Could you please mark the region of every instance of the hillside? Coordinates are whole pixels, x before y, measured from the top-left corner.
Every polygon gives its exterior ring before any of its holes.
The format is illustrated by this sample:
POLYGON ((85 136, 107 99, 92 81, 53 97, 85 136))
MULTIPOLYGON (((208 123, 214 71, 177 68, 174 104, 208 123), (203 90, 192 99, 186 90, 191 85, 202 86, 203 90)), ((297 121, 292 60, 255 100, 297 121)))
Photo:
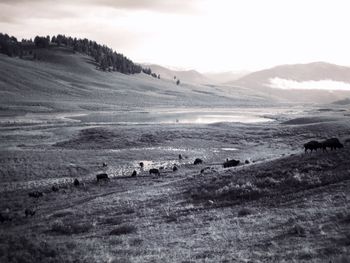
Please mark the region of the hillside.
POLYGON ((97 110, 130 107, 193 106, 215 105, 220 106, 253 105, 267 102, 267 99, 244 88, 229 91, 225 88, 182 83, 178 86, 172 81, 164 79, 157 79, 143 73, 128 75, 116 72, 108 72, 97 69, 94 61, 91 57, 77 53, 73 53, 71 49, 60 47, 37 50, 41 60, 27 60, 0 55, 0 90, 1 94, 0 101, 3 110, 9 109, 13 110, 36 111, 44 111, 59 110, 63 111, 93 109, 97 110))

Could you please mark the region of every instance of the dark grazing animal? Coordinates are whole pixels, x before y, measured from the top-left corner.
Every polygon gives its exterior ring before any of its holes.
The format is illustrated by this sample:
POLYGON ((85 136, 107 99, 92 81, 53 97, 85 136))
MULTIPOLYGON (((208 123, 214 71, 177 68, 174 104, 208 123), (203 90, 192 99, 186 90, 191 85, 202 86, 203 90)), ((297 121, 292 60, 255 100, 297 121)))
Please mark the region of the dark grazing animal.
POLYGON ((196 158, 194 162, 194 165, 202 164, 203 162, 203 160, 198 158, 196 158))
POLYGON ((131 177, 136 177, 137 175, 137 173, 135 169, 132 173, 131 177))
POLYGON ((223 166, 224 168, 233 167, 237 166, 240 162, 241 161, 237 160, 231 159, 233 160, 229 160, 223 163, 223 166))
POLYGON ((35 211, 31 209, 27 208, 26 210, 25 208, 25 215, 26 217, 30 216, 34 216, 36 212, 37 211, 35 211))
POLYGON ((245 160, 245 164, 250 164, 250 161, 249 160, 245 160))
POLYGON ((36 191, 28 193, 29 197, 38 198, 43 196, 43 193, 38 191, 36 191))
POLYGON ((80 183, 78 179, 74 179, 74 182, 73 183, 75 187, 77 187, 81 184, 80 183))
POLYGON ((97 174, 96 177, 98 183, 100 180, 109 180, 108 174, 104 173, 100 173, 102 174, 97 174))
POLYGON ((102 166, 105 167, 107 167, 107 163, 103 162, 102 166))
POLYGON ((173 172, 174 172, 178 170, 177 166, 173 166, 173 172))
POLYGON ((142 169, 144 167, 144 163, 142 162, 139 163, 139 164, 142 169))
POLYGON ((59 191, 59 187, 54 185, 53 185, 51 189, 52 189, 53 192, 55 192, 59 191))
POLYGON ((159 169, 153 168, 149 170, 149 174, 151 175, 154 174, 160 176, 160 173, 159 169))
POLYGON ((328 139, 322 142, 321 144, 323 151, 327 151, 327 148, 330 148, 331 150, 335 150, 339 148, 339 149, 344 147, 342 143, 341 144, 338 138, 330 138, 332 139, 328 139))
POLYGON ((180 161, 181 160, 183 159, 183 158, 181 154, 180 153, 178 157, 180 161))
POLYGON ((317 151, 317 149, 322 148, 322 143, 321 143, 317 141, 313 140, 314 141, 310 141, 304 144, 305 152, 306 154, 308 150, 310 150, 312 154, 312 151, 315 151, 313 150, 317 151))

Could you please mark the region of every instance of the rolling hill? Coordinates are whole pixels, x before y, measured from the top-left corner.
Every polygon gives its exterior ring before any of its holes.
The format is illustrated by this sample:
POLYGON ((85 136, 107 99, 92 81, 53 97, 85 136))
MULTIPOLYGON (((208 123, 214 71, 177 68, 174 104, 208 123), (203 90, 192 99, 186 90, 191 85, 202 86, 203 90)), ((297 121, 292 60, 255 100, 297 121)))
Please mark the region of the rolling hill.
POLYGON ((127 75, 117 72, 108 72, 97 69, 94 60, 86 55, 75 53, 70 48, 59 47, 39 50, 40 60, 28 60, 0 55, 0 102, 2 111, 6 110, 33 111, 48 111, 57 110, 61 111, 98 110, 121 108, 156 107, 182 106, 187 107, 206 106, 232 106, 261 104, 269 101, 267 97, 262 96, 245 88, 239 88, 230 90, 224 87, 198 85, 182 83, 178 86, 171 80, 157 79, 143 73, 127 75))

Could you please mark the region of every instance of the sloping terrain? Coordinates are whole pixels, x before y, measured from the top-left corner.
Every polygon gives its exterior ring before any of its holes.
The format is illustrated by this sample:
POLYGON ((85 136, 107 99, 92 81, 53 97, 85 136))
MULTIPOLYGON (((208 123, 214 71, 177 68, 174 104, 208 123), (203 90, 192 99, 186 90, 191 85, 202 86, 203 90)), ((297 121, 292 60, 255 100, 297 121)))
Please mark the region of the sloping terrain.
POLYGON ((8 57, 0 54, 0 101, 2 111, 21 110, 25 112, 34 111, 65 111, 104 110, 126 108, 169 106, 196 106, 209 105, 218 106, 254 104, 265 102, 269 100, 243 88, 230 91, 220 87, 205 86, 188 84, 182 84, 178 86, 172 81, 155 79, 145 74, 124 75, 120 73, 104 72, 96 69, 93 60, 89 57, 78 54, 73 54, 71 50, 62 48, 52 48, 48 50, 40 50, 40 60, 34 61, 8 57))

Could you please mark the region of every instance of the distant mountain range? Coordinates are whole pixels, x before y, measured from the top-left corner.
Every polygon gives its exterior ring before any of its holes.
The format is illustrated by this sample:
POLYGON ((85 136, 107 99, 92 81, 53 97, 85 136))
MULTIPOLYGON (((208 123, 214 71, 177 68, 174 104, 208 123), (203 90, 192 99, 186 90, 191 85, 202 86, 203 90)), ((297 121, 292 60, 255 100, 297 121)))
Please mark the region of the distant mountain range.
POLYGON ((238 80, 240 78, 250 73, 251 72, 245 71, 237 71, 217 72, 213 72, 201 73, 195 70, 175 70, 162 66, 154 64, 144 64, 141 66, 150 68, 152 72, 155 72, 156 74, 160 74, 161 78, 167 79, 169 80, 173 80, 175 76, 183 82, 198 84, 222 84, 227 83, 238 80))
POLYGON ((249 87, 268 87, 270 84, 270 80, 276 78, 291 80, 299 82, 310 81, 314 81, 329 80, 341 82, 350 83, 350 67, 346 67, 328 63, 322 62, 316 62, 312 63, 304 64, 284 65, 278 66, 272 68, 251 73, 235 81, 232 81, 231 84, 237 84, 249 87))

